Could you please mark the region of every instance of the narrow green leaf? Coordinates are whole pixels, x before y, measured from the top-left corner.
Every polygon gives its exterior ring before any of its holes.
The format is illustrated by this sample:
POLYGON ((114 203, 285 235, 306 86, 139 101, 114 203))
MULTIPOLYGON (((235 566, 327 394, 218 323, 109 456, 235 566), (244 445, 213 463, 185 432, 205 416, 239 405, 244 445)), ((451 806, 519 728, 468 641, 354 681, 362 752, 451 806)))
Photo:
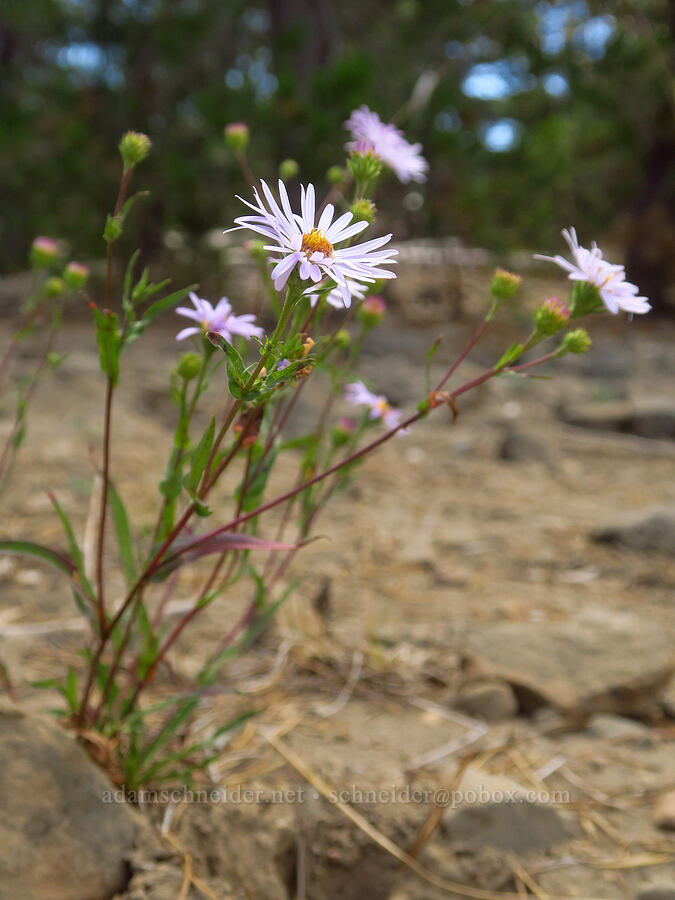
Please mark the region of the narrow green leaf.
POLYGON ((83 586, 90 598, 94 598, 95 594, 85 572, 84 560, 83 555, 76 538, 70 520, 54 495, 50 492, 48 496, 58 515, 64 529, 67 539, 71 556, 79 577, 83 586))
POLYGON ((65 556, 49 548, 30 541, 14 540, 2 540, 0 543, 0 553, 9 553, 34 556, 44 561, 71 576, 77 572, 77 568, 73 562, 65 556))
POLYGON ((196 491, 209 458, 215 434, 215 428, 216 426, 215 417, 212 417, 208 426, 192 454, 190 460, 190 470, 185 485, 188 491, 192 493, 196 491))
POLYGON ((123 503, 112 481, 110 481, 108 496, 124 575, 127 585, 130 589, 136 582, 138 577, 133 549, 132 537, 127 514, 123 503))
POLYGON ((163 312, 169 309, 179 302, 191 291, 198 287, 196 283, 174 292, 166 297, 153 303, 148 309, 144 311, 141 321, 146 325, 148 324, 163 312))

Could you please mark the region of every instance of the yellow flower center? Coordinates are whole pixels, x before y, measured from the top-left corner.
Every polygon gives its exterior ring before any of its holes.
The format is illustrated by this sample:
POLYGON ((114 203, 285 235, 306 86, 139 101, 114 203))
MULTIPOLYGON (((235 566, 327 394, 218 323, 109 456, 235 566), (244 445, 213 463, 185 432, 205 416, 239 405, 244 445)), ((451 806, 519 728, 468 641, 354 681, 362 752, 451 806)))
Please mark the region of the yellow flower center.
POLYGON ((327 256, 333 256, 333 246, 323 235, 318 229, 314 228, 310 233, 303 234, 301 248, 302 251, 309 255, 315 252, 320 252, 327 256))

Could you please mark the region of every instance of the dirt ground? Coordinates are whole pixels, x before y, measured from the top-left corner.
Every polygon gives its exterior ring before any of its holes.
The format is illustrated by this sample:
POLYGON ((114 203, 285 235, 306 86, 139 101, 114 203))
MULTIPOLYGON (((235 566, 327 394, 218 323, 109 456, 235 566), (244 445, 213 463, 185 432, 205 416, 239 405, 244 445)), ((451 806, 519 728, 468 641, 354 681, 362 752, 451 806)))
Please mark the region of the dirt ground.
MULTIPOLYGON (((517 709, 497 722, 467 713, 458 699, 475 674, 470 667, 472 640, 487 630, 511 623, 531 626, 533 637, 554 623, 614 622, 631 615, 671 639, 675 636, 675 561, 667 553, 596 543, 592 530, 629 512, 675 501, 675 446, 671 440, 568 425, 562 411, 578 404, 672 401, 674 329, 672 323, 607 319, 597 323, 593 353, 549 366, 550 381, 504 377, 462 398, 457 424, 441 409, 406 436, 393 440, 362 466, 358 483, 339 495, 315 528, 321 538, 297 554, 288 577, 300 579, 272 629, 252 650, 229 665, 218 692, 205 700, 194 730, 203 734, 240 710, 256 709, 258 714, 224 746, 204 785, 231 792, 222 802, 146 804, 144 828, 125 900, 210 897, 413 900, 449 896, 498 896, 502 890, 523 896, 631 899, 651 884, 675 885, 675 835, 655 825, 654 806, 675 784, 675 712, 672 686, 648 688, 628 712, 616 696, 590 710, 554 709, 543 683, 536 703, 529 692, 516 690, 517 709), (538 821, 504 820, 496 846, 470 840, 468 822, 434 804, 432 791, 458 787, 458 766, 469 758, 474 769, 539 790, 568 792, 556 808, 566 839, 537 846, 538 821), (412 852, 417 869, 395 857, 396 852, 412 852), (523 839, 510 845, 501 838, 510 830, 523 839), (516 448, 501 458, 506 437, 516 448)), ((83 534, 87 521, 92 473, 100 439, 103 390, 91 329, 80 321, 61 332, 59 344, 69 357, 39 392, 13 485, 1 500, 3 537, 24 537, 61 547, 63 538, 44 491, 53 488, 83 534)), ((29 560, 0 560, 0 655, 21 706, 40 710, 47 700, 27 682, 59 674, 67 664, 79 665, 84 629, 65 584, 29 560)), ((177 356, 173 320, 150 332, 130 349, 115 405, 113 477, 136 522, 150 527, 156 488, 170 447, 173 410, 163 388, 177 356)), ((460 350, 476 323, 477 296, 467 278, 470 300, 460 321, 412 328, 403 308, 395 311, 369 342, 358 371, 395 403, 411 410, 423 391, 424 351, 440 332, 445 335, 433 372, 460 350)), ((189 676, 240 614, 250 597, 238 588, 198 617, 172 656, 173 677, 189 676)), ((455 386, 494 361, 515 337, 521 313, 515 313, 486 337, 454 380, 455 386)), ((306 396, 289 428, 296 432, 320 405, 325 387, 319 382, 306 396)), ((182 574, 173 612, 188 604, 200 585, 199 571, 182 574)), ((268 494, 295 479, 297 460, 287 455, 268 494)), ((232 508, 224 485, 210 522, 226 521, 232 508)), ((224 385, 213 384, 203 418, 222 407, 224 385)), ((123 592, 112 552, 107 560, 111 598, 123 592)), ((581 658, 593 682, 593 653, 581 658)), ((519 647, 515 646, 511 669, 518 670, 519 647)), ((261 532, 272 537, 274 516, 261 532)))

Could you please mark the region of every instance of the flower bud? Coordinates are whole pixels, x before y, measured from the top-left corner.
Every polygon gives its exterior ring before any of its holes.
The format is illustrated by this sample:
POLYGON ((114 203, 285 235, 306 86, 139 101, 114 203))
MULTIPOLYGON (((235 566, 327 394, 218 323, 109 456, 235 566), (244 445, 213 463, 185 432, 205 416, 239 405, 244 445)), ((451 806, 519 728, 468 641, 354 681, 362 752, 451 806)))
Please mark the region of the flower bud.
POLYGON ((382 161, 375 153, 373 143, 366 141, 358 141, 348 160, 348 166, 354 178, 357 183, 366 183, 372 181, 380 175, 383 166, 382 161))
POLYGON ((336 346, 340 349, 346 349, 349 345, 351 341, 351 337, 349 333, 346 329, 341 329, 336 332, 334 339, 336 346))
POLYGON ((569 319, 571 314, 569 309, 564 302, 560 301, 557 297, 550 297, 535 311, 534 318, 535 327, 539 337, 546 337, 554 335, 564 327, 569 319))
POLYGON ((300 169, 299 164, 293 159, 288 158, 282 161, 279 166, 279 176, 284 181, 292 180, 298 176, 300 169))
POLYGON ((494 273, 491 283, 490 288, 492 294, 498 301, 505 301, 514 297, 519 288, 522 278, 501 268, 497 268, 494 273))
POLYGON ((366 199, 359 199, 350 206, 350 211, 352 214, 354 222, 366 221, 369 225, 374 222, 376 214, 376 207, 372 202, 366 199))
POLYGON ((240 153, 245 151, 249 142, 249 130, 246 124, 239 122, 235 123, 231 123, 225 126, 224 133, 225 141, 228 147, 235 153, 240 153))
POLYGON ((84 287, 90 274, 90 270, 87 266, 72 260, 66 267, 63 273, 63 281, 68 288, 74 291, 79 290, 84 287))
POLYGON ((264 243, 262 240, 247 240, 243 245, 244 250, 247 252, 250 258, 258 262, 266 263, 267 259, 267 254, 264 248, 264 243))
POLYGON ((59 252, 57 241, 51 238, 42 236, 38 236, 34 240, 31 247, 30 259, 33 267, 38 269, 50 267, 57 259, 59 252))
POLYGON ((382 319, 386 311, 386 306, 383 299, 379 296, 373 295, 366 298, 359 307, 357 311, 357 317, 359 321, 364 327, 369 328, 375 327, 382 319))
POLYGON ((333 427, 332 432, 332 439, 334 447, 341 447, 349 441, 356 431, 357 425, 353 419, 345 417, 341 417, 333 427))
POLYGON ((604 306, 599 292, 596 286, 584 281, 575 281, 572 290, 572 318, 579 318, 597 311, 604 306))
POLYGON ((339 166, 331 166, 327 171, 326 176, 329 183, 336 186, 342 184, 345 180, 345 170, 339 166))
POLYGON ((109 214, 107 217, 103 235, 104 239, 107 243, 111 243, 118 239, 121 236, 123 229, 121 216, 114 216, 109 214))
POLYGON ((181 356, 176 369, 177 375, 186 382, 193 380, 198 374, 202 365, 202 361, 199 355, 193 352, 187 352, 181 356))
POLYGON ((59 296, 63 293, 64 287, 63 281, 58 276, 53 276, 45 280, 42 290, 45 297, 55 297, 59 296))
POLYGON ((585 329, 577 329, 571 331, 564 335, 558 350, 559 355, 563 355, 567 353, 571 353, 578 354, 587 352, 591 346, 591 340, 585 329))
POLYGON ((151 142, 147 135, 139 132, 132 131, 128 131, 122 137, 119 144, 119 149, 123 162, 124 170, 127 171, 142 162, 149 154, 151 147, 151 142))

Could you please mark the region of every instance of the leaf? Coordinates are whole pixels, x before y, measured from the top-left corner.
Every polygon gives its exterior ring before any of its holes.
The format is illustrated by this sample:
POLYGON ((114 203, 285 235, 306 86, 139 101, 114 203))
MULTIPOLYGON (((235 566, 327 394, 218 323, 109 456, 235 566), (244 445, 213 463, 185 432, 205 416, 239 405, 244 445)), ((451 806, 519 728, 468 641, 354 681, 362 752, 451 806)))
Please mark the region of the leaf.
POLYGON ((0 543, 0 552, 34 556, 44 561, 71 576, 77 573, 77 568, 72 560, 60 553, 42 545, 30 541, 14 540, 2 540, 0 543))
POLYGON ((95 307, 93 308, 96 324, 96 337, 99 350, 100 365, 103 372, 112 381, 113 385, 117 384, 119 376, 119 363, 120 341, 118 329, 118 316, 114 313, 107 310, 102 313, 95 307))
POLYGON ((77 682, 76 670, 72 667, 68 667, 65 683, 58 688, 65 700, 71 712, 76 713, 78 709, 77 682))
POLYGON ((83 555, 76 538, 71 524, 65 512, 56 498, 51 492, 48 495, 60 519, 67 538, 72 559, 83 586, 90 598, 94 598, 95 595, 91 585, 86 575, 83 555))
POLYGON ((147 748, 139 754, 138 763, 138 768, 148 763, 165 744, 170 741, 184 722, 190 717, 197 707, 199 703, 199 697, 192 697, 180 704, 177 710, 165 723, 147 748))
POLYGON ((140 254, 140 250, 138 248, 132 255, 127 266, 123 284, 123 289, 122 300, 123 308, 128 317, 133 315, 133 307, 131 301, 131 295, 133 271, 140 254))
POLYGON ((153 303, 142 315, 141 323, 144 325, 148 324, 163 312, 169 309, 179 302, 191 291, 195 290, 199 285, 193 284, 174 292, 166 297, 153 303))
POLYGON ((190 462, 190 470, 185 480, 185 487, 191 493, 195 493, 209 458, 215 434, 215 428, 216 426, 215 417, 212 417, 207 428, 195 449, 191 455, 190 462))
POLYGON ((109 481, 108 490, 108 496, 124 575, 126 583, 129 588, 136 584, 138 578, 131 534, 128 518, 124 505, 112 481, 109 481))
POLYGON ((495 366, 495 371, 508 366, 514 362, 522 354, 522 344, 516 342, 506 351, 495 366))
POLYGON ((227 532, 216 535, 207 536, 195 542, 193 537, 183 538, 182 542, 185 547, 186 543, 191 544, 190 549, 181 552, 181 540, 176 540, 172 546, 172 551, 174 555, 158 568, 154 574, 163 576, 179 566, 205 556, 229 551, 244 550, 262 550, 289 551, 298 549, 299 545, 271 541, 256 536, 231 532, 227 532))

